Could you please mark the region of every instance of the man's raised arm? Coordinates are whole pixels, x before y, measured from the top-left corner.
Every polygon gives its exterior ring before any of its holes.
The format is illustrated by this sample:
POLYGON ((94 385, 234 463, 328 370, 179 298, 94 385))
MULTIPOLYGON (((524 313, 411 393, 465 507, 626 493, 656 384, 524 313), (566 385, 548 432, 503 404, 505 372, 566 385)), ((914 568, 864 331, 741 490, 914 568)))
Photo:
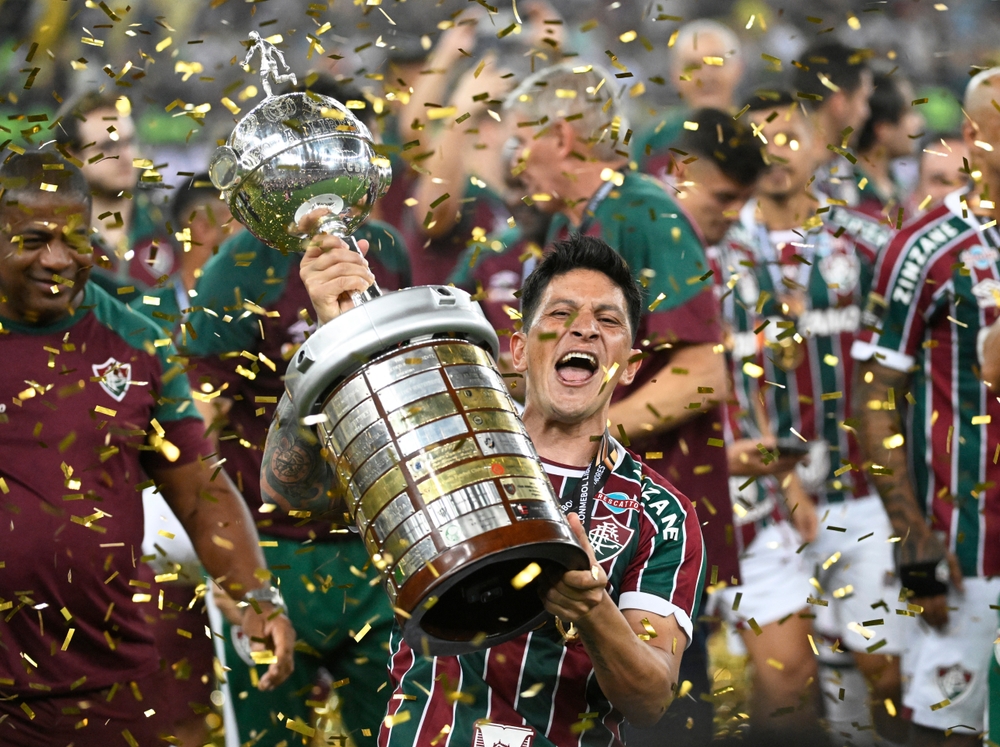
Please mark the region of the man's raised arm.
POLYGON ((261 470, 261 496, 265 502, 278 505, 282 510, 310 511, 315 515, 330 513, 340 515, 343 504, 341 495, 335 494, 335 476, 332 468, 323 457, 320 443, 312 429, 299 424, 291 401, 286 392, 280 400, 266 441, 261 470))

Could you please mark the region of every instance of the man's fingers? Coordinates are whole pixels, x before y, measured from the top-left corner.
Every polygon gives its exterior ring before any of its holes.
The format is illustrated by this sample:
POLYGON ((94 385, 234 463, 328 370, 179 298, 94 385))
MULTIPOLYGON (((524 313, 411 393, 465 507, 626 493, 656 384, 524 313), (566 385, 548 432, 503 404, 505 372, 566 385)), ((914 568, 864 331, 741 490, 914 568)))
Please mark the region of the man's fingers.
POLYGON ((267 636, 271 642, 276 660, 269 667, 259 684, 259 690, 269 690, 275 688, 287 679, 294 670, 293 650, 295 637, 293 628, 285 617, 279 617, 267 624, 267 636))

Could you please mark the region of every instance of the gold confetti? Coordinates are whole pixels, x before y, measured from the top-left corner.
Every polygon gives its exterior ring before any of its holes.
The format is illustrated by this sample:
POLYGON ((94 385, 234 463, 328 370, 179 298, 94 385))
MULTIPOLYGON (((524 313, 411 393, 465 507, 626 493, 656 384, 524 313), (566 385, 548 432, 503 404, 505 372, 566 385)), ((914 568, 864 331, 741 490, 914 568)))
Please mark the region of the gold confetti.
POLYGON ((905 441, 903 434, 894 434, 883 439, 883 446, 887 449, 894 449, 903 445, 905 441))
POLYGON ((531 698, 537 696, 541 692, 544 687, 544 683, 535 683, 520 693, 520 697, 525 698, 531 698))
POLYGON ((542 572, 539 563, 533 562, 528 565, 512 578, 511 583, 512 587, 519 590, 523 588, 533 581, 542 572))
POLYGON ((371 629, 370 623, 366 623, 362 628, 357 634, 353 636, 355 642, 360 642, 371 629))
POLYGON ((391 728, 396 725, 404 723, 410 720, 411 715, 409 711, 401 710, 394 714, 386 715, 383 721, 386 728, 391 728))

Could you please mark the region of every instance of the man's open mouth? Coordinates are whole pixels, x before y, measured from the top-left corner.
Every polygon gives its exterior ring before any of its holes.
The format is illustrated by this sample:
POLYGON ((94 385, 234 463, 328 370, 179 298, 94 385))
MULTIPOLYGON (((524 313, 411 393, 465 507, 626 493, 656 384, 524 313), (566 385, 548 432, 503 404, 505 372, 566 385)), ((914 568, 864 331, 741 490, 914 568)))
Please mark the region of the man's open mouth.
POLYGON ((596 356, 588 352, 571 351, 563 356, 556 364, 555 368, 560 379, 567 383, 576 384, 587 382, 597 371, 599 366, 596 356))

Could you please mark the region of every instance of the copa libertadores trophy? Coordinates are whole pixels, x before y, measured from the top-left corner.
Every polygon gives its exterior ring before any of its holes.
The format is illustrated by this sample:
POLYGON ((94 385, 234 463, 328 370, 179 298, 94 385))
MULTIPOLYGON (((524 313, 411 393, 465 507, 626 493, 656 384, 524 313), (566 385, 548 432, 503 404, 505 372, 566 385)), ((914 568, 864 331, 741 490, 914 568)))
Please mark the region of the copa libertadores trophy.
MULTIPOLYGON (((383 296, 375 285, 355 297, 355 307, 317 330, 291 358, 285 386, 302 423, 314 428, 347 496, 349 512, 380 574, 408 643, 417 651, 448 656, 494 645, 533 628, 546 618, 536 588, 548 569, 587 568, 588 560, 573 536, 496 366, 497 335, 466 292, 447 286, 414 287, 383 296)), ((319 230, 349 239, 391 183, 388 160, 376 153, 369 130, 340 102, 305 91, 272 96, 269 79, 295 81, 279 51, 253 32, 245 65, 258 51, 265 98, 240 121, 227 142, 213 157, 209 174, 237 217, 261 241, 283 251, 299 251, 304 237, 297 226, 304 215, 323 208, 319 230)))

